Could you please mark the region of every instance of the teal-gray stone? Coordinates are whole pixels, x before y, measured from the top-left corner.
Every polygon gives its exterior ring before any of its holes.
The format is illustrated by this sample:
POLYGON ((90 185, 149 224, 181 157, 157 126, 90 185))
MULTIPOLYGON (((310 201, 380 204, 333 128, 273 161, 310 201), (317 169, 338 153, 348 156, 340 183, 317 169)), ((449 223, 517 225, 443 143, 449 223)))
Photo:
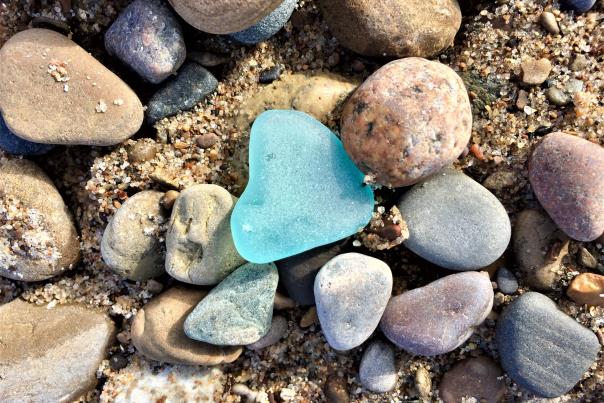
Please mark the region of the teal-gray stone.
POLYGON ((279 277, 277 268, 273 263, 265 264, 258 264, 248 263, 237 269, 207 295, 189 315, 185 321, 184 328, 186 335, 193 339, 216 345, 246 345, 254 343, 267 334, 271 326, 274 300, 279 277))

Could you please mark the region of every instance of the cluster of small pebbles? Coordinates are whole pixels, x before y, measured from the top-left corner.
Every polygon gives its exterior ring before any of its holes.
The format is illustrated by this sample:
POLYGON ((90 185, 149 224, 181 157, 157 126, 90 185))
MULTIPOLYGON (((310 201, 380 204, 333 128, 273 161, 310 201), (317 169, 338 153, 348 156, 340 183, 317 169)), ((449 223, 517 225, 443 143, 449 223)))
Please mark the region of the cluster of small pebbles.
POLYGON ((603 95, 604 14, 594 0, 526 0, 489 2, 446 0, 231 0, 29 1, 0 4, 0 315, 0 401, 126 402, 139 401, 293 402, 476 401, 603 401, 604 369, 600 355, 604 339, 604 147, 603 95))

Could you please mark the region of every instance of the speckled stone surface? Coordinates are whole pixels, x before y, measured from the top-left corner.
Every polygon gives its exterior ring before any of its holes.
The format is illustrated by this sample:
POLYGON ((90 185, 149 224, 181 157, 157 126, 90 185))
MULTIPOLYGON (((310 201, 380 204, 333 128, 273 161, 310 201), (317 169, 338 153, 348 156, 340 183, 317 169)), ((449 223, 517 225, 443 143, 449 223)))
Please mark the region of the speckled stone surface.
POLYGON ((497 271, 497 275, 496 280, 498 289, 505 294, 513 294, 517 291, 519 286, 518 281, 512 271, 504 267, 502 267, 497 271))
POLYGON ((157 85, 179 69, 186 57, 186 47, 179 22, 170 9, 161 0, 136 0, 124 9, 105 34, 105 47, 110 54, 115 56, 146 80, 157 85))
POLYGON ((501 256, 507 248, 511 235, 510 221, 505 209, 496 197, 481 185, 461 172, 448 169, 416 185, 401 197, 398 207, 409 229, 410 236, 404 245, 418 255, 435 264, 451 270, 474 270, 488 266, 501 256))
POLYGON ((422 287, 405 292, 391 299, 381 320, 380 327, 384 334, 396 345, 412 354, 428 356, 443 354, 452 351, 469 339, 475 328, 483 322, 492 309, 494 295, 488 273, 466 272, 447 276, 422 287))
POLYGON ((385 393, 391 391, 395 387, 398 380, 398 375, 395 363, 394 349, 389 343, 379 340, 374 340, 366 348, 363 354, 360 365, 359 374, 359 379, 362 386, 370 391, 377 393, 385 393))
POLYGON ((242 31, 229 35, 238 42, 245 44, 255 44, 270 38, 278 32, 287 22, 291 16, 299 0, 285 0, 274 11, 252 26, 242 31))
POLYGON ((272 320, 274 299, 278 281, 278 270, 273 263, 260 265, 249 263, 240 267, 210 292, 197 306, 186 319, 184 329, 187 336, 193 339, 220 346, 228 345, 233 346, 246 345, 255 343, 269 332, 272 320))
POLYGON ((322 267, 316 277, 314 289, 317 312, 321 325, 322 330, 330 346, 337 350, 347 350, 357 347, 369 338, 378 325, 391 294, 393 280, 391 271, 387 264, 377 259, 357 253, 347 253, 335 257, 322 267))
POLYGON ((472 122, 471 108, 463 81, 452 69, 440 63, 420 58, 407 58, 388 63, 377 71, 362 84, 347 102, 342 112, 341 125, 341 135, 346 151, 361 170, 374 178, 377 183, 393 187, 409 186, 441 170, 455 161, 465 148, 470 138, 472 122))
POLYGON ((559 310, 554 302, 541 293, 528 292, 510 304, 498 319, 496 333, 496 341, 503 369, 519 386, 539 396, 553 398, 564 394, 574 387, 588 369, 597 359, 600 345, 596 335, 559 310))
POLYGON ((556 224, 568 235, 574 239, 587 242, 597 239, 604 231, 604 162, 604 148, 581 138, 561 132, 555 132, 546 136, 543 140, 535 149, 530 159, 529 166, 529 179, 534 192, 542 205, 556 224))
POLYGON ((11 132, 6 125, 3 118, 0 115, 0 149, 1 149, 11 154, 16 155, 32 156, 45 154, 51 151, 55 147, 51 145, 35 143, 22 139, 11 132))
POLYGON ((444 403, 459 403, 466 399, 473 398, 480 402, 489 403, 497 403, 501 402, 505 395, 507 389, 504 380, 502 379, 503 373, 501 369, 491 358, 484 356, 466 359, 459 362, 450 370, 445 373, 440 384, 439 390, 440 396, 444 403))
POLYGON ((161 119, 192 108, 199 102, 203 100, 215 90, 218 84, 217 80, 207 69, 196 63, 186 63, 179 71, 178 75, 153 95, 147 106, 146 115, 147 122, 151 124, 156 122, 161 119))

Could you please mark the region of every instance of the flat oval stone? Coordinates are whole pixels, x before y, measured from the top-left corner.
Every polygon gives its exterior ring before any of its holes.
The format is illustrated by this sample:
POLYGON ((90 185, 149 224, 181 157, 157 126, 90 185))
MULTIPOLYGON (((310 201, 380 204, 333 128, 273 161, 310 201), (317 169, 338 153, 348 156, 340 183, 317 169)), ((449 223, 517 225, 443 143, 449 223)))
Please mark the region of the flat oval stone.
POLYGON ((210 0, 169 0, 177 13, 188 23, 194 27, 202 31, 214 34, 228 34, 241 31, 253 25, 268 15, 280 5, 283 0, 224 0, 220 1, 210 0))
POLYGON ((238 251, 246 260, 257 263, 266 263, 285 258, 346 238, 365 226, 371 218, 374 204, 373 190, 364 184, 364 176, 355 166, 346 153, 340 141, 332 131, 307 114, 295 111, 272 110, 263 113, 256 119, 251 132, 249 157, 250 163, 250 177, 248 185, 236 205, 231 218, 231 227, 234 241, 238 251))
POLYGON ((51 145, 35 143, 22 139, 11 132, 6 125, 3 118, 0 115, 0 148, 10 154, 17 155, 32 156, 45 154, 51 151, 55 147, 51 145))
POLYGON ((510 221, 506 211, 497 198, 485 188, 464 174, 453 170, 446 170, 416 185, 401 197, 398 207, 409 229, 409 238, 404 245, 423 258, 441 267, 458 271, 479 269, 487 266, 495 261, 505 252, 511 237, 510 221))
POLYGON ((247 263, 236 270, 209 293, 197 306, 187 318, 184 325, 185 334, 190 338, 219 346, 233 346, 248 345, 256 342, 269 332, 273 313, 273 306, 278 280, 278 272, 276 267, 273 263, 260 265, 251 263, 247 263))
POLYGON ((391 295, 392 285, 392 274, 387 264, 377 259, 357 253, 347 253, 335 257, 322 267, 316 277, 314 289, 317 311, 322 330, 330 346, 337 350, 347 350, 357 347, 369 338, 377 327, 391 295))
POLYGON ((135 0, 121 12, 105 34, 105 47, 109 54, 115 56, 146 80, 155 84, 159 83, 177 71, 186 58, 186 46, 179 22, 170 9, 159 0, 135 0))
POLYGON ((442 170, 456 160, 466 147, 471 135, 472 119, 470 103, 463 81, 453 70, 443 64, 419 58, 407 58, 388 63, 368 78, 350 98, 343 109, 341 121, 341 136, 346 150, 358 167, 380 184, 392 187, 408 186, 442 170))
POLYGON ((143 122, 143 107, 137 96, 123 81, 70 39, 56 32, 44 29, 29 29, 13 36, 0 50, 0 76, 4 77, 0 84, 0 107, 4 119, 10 131, 25 140, 44 144, 95 145, 104 146, 117 144, 136 134, 143 122))
POLYGON ((394 351, 392 347, 389 343, 377 340, 367 346, 363 354, 360 365, 359 374, 359 379, 362 386, 369 391, 376 393, 386 393, 394 389, 398 380, 398 375, 395 363, 394 351))
POLYGON ((439 394, 444 403, 458 403, 473 398, 480 402, 489 403, 500 403, 505 396, 506 392, 506 385, 502 378, 503 374, 501 368, 491 359, 484 356, 473 358, 469 358, 459 362, 450 370, 445 373, 441 382, 439 389, 439 394))
POLYGON ((446 276, 423 287, 411 290, 392 298, 388 304, 380 323, 381 331, 396 345, 414 355, 433 356, 447 353, 454 350, 470 338, 475 328, 483 322, 492 309, 494 294, 488 274, 484 272, 465 272, 446 276))
POLYGON ((496 341, 502 366, 510 378, 529 392, 542 397, 558 397, 570 391, 581 379, 583 375, 597 359, 600 345, 596 335, 559 310, 554 302, 544 295, 534 292, 528 292, 510 304, 498 319, 496 334, 496 341))
POLYGON ((132 341, 137 350, 148 358, 164 363, 188 365, 215 365, 234 362, 240 355, 242 351, 242 347, 220 347, 193 340, 187 337, 183 328, 186 318, 199 302, 207 295, 206 291, 193 289, 182 286, 175 286, 156 297, 138 311, 132 323, 131 332, 132 341))
POLYGON ((581 273, 573 279, 567 291, 567 296, 578 304, 583 305, 583 304, 595 306, 604 306, 604 276, 593 273, 581 273))
POLYGON ((230 37, 243 44, 247 44, 252 45, 269 39, 277 33, 288 21, 298 3, 298 0, 285 0, 273 11, 268 15, 252 26, 242 31, 231 34, 230 37))
POLYGON ((579 241, 590 242, 601 236, 604 231, 604 166, 604 148, 581 138, 561 132, 555 132, 545 136, 541 143, 536 147, 530 159, 529 166, 529 177, 532 188, 540 202, 553 220, 568 236, 579 241))
POLYGON ((95 388, 97 382, 96 371, 105 357, 112 342, 115 325, 107 316, 78 304, 60 305, 48 310, 46 306, 37 306, 16 298, 11 302, 0 306, 0 338, 1 342, 0 365, 0 395, 5 403, 30 402, 61 402, 74 401, 95 388))
POLYGON ((72 268, 79 260, 79 240, 72 216, 58 191, 49 177, 36 164, 24 159, 8 159, 0 158, 0 275, 14 280, 27 281, 38 281, 45 280, 72 268))
POLYGON ((164 274, 164 248, 160 241, 160 227, 168 220, 160 204, 164 193, 158 191, 146 190, 138 193, 128 199, 116 212, 103 233, 101 244, 101 254, 105 263, 123 277, 136 281, 142 281, 164 274))
POLYGON ((246 261, 238 254, 233 241, 230 228, 230 219, 233 206, 237 199, 226 190, 216 185, 203 184, 193 186, 184 190, 176 201, 173 208, 168 231, 166 237, 166 246, 167 250, 165 262, 166 271, 174 278, 187 283, 202 285, 211 285, 219 283, 246 261))

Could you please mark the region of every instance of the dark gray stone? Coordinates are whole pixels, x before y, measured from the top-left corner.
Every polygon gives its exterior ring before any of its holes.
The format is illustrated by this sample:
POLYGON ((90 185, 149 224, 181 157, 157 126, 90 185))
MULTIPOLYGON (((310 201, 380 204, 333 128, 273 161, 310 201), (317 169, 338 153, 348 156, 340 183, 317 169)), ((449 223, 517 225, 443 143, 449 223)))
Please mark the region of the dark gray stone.
POLYGON ((497 285, 500 291, 505 294, 514 294, 518 289, 519 285, 517 280, 515 276, 508 268, 503 267, 498 270, 496 279, 497 285))
POLYGON ((456 271, 473 270, 485 267, 492 263, 502 255, 507 247, 511 236, 511 228, 509 218, 505 209, 494 195, 481 185, 462 173, 452 170, 446 170, 416 185, 401 198, 398 207, 409 228, 410 236, 405 245, 416 254, 439 266, 456 271))
POLYGON ((395 364, 394 350, 390 344, 380 340, 376 340, 369 344, 364 353, 360 364, 359 375, 360 383, 364 388, 376 393, 385 393, 394 389, 398 380, 397 370, 395 364))
POLYGON ((110 54, 118 58, 147 81, 156 84, 161 82, 179 69, 186 57, 186 47, 179 22, 170 9, 161 0, 136 0, 124 9, 105 34, 105 47, 110 54))
POLYGON ((539 396, 551 398, 560 396, 571 390, 597 358, 601 346, 595 334, 559 310, 552 300, 540 293, 528 292, 510 304, 499 318, 496 331, 496 340, 503 369, 518 385, 539 396))
POLYGON ((315 305, 314 288, 314 283, 316 275, 323 265, 342 252, 343 248, 347 241, 346 240, 320 247, 276 262, 281 280, 290 297, 300 305, 315 305))
POLYGON ((277 80, 281 75, 283 71, 283 67, 279 65, 272 67, 261 72, 260 76, 259 77, 259 83, 262 84, 269 84, 277 80))
POLYGON ((161 89, 155 93, 149 102, 146 114, 146 121, 151 124, 161 119, 175 114, 181 111, 190 109, 209 95, 215 90, 218 84, 217 80, 207 69, 196 63, 188 63, 180 70, 178 75, 161 89))
POLYGON ((291 16, 297 4, 298 0, 285 0, 283 3, 267 16, 251 27, 239 32, 231 34, 230 37, 243 44, 255 44, 268 39, 275 35, 287 22, 291 16))
POLYGON ((23 139, 13 134, 8 128, 3 118, 0 115, 0 148, 10 154, 17 155, 33 156, 34 155, 42 155, 51 151, 54 147, 53 145, 34 143, 23 139))

